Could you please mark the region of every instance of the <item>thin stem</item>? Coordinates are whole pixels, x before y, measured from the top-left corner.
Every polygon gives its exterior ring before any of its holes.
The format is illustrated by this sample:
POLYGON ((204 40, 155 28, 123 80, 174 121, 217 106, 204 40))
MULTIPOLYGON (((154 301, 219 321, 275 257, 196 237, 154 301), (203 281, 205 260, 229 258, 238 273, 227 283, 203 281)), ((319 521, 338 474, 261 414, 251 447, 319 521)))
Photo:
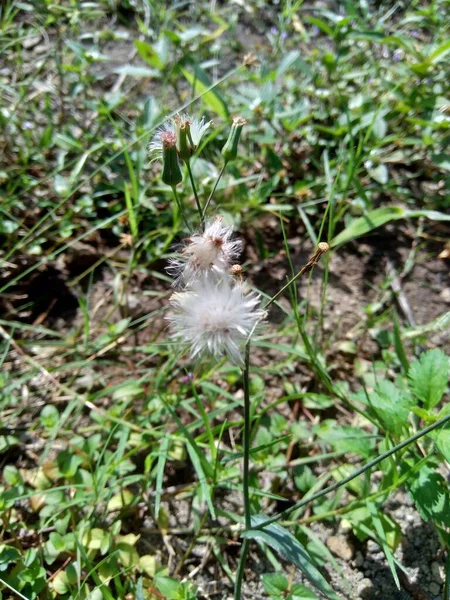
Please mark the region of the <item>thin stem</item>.
MULTIPOLYGON (((244 405, 243 453, 243 485, 244 511, 245 531, 251 529, 251 509, 250 504, 249 481, 250 438, 250 410, 251 406, 250 397, 249 379, 250 357, 250 340, 248 340, 245 346, 245 363, 243 371, 244 405)), ((242 544, 235 584, 234 600, 241 600, 241 591, 245 568, 246 559, 248 552, 248 540, 245 538, 242 544)))
POLYGON ((249 547, 249 540, 245 537, 242 544, 237 573, 236 576, 234 595, 234 600, 241 600, 241 594, 245 565, 249 547))
POLYGON ((244 419, 243 442, 243 486, 244 506, 245 528, 250 530, 251 524, 251 514, 249 488, 249 470, 250 448, 250 395, 249 382, 250 340, 248 340, 245 347, 245 364, 243 374, 244 402, 244 419))
POLYGON ((216 190, 222 176, 227 165, 227 161, 225 161, 219 173, 216 181, 203 209, 203 217, 205 220, 207 210, 214 194, 216 190))
POLYGON ((268 525, 288 516, 293 512, 299 509, 313 501, 335 490, 348 483, 365 472, 404 448, 418 439, 450 421, 450 415, 447 416, 434 423, 406 440, 395 446, 385 453, 379 456, 355 471, 347 477, 301 501, 289 508, 251 528, 254 529, 262 529, 268 525))
POLYGON ((173 194, 179 210, 183 220, 188 230, 189 231, 190 231, 190 227, 188 222, 184 214, 182 206, 178 195, 175 186, 173 186, 172 189, 173 194))
POLYGON ((187 160, 186 163, 187 168, 194 195, 197 208, 201 222, 202 229, 204 232, 205 226, 205 221, 203 212, 200 203, 195 184, 189 160, 187 160))
POLYGON ((328 252, 329 248, 328 244, 324 243, 319 243, 318 247, 315 253, 311 257, 306 265, 283 286, 270 300, 266 303, 265 308, 269 306, 281 295, 299 278, 303 275, 309 272, 319 261, 321 256, 327 252, 328 252))

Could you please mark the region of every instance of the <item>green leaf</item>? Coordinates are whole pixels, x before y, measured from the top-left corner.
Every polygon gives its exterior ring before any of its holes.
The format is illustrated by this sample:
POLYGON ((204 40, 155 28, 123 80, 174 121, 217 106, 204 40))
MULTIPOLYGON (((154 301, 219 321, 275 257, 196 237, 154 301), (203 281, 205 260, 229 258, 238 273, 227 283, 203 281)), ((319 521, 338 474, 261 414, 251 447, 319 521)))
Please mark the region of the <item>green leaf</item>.
POLYGON ((288 597, 291 600, 319 600, 318 596, 312 591, 305 586, 301 584, 293 584, 291 591, 288 597))
POLYGON ((450 429, 445 429, 438 432, 435 438, 435 442, 437 447, 444 457, 446 461, 450 463, 450 429))
POLYGON ((371 453, 371 442, 370 437, 357 427, 347 426, 337 426, 335 420, 329 419, 322 422, 319 426, 314 429, 319 438, 329 444, 335 449, 341 452, 351 452, 359 455, 367 459, 371 453))
POLYGON ((180 585, 178 581, 172 578, 164 576, 157 576, 155 579, 156 586, 159 591, 163 596, 169 600, 176 600, 178 597, 178 590, 180 585))
POLYGON ((268 574, 263 574, 261 578, 263 586, 266 592, 271 596, 276 595, 283 595, 284 592, 288 590, 289 584, 287 579, 285 575, 281 573, 266 573, 268 574))
MULTIPOLYGON (((264 543, 280 554, 284 558, 291 563, 295 564, 304 574, 312 584, 320 590, 325 596, 331 600, 338 600, 338 597, 329 584, 320 572, 314 565, 306 550, 294 536, 280 525, 276 524, 271 524, 260 530, 250 530, 243 533, 243 537, 256 540, 264 543)), ((255 526, 263 522, 267 518, 263 515, 256 515, 252 517, 252 526, 255 526)))
POLYGON ((410 493, 420 514, 424 521, 428 521, 430 519, 436 523, 445 527, 450 527, 450 495, 444 478, 439 474, 431 470, 428 466, 424 465, 419 471, 415 473, 415 477, 413 481, 409 480, 408 485, 410 493))
POLYGON ((370 211, 365 215, 352 220, 350 224, 339 234, 331 241, 331 246, 334 247, 341 245, 366 234, 375 229, 391 221, 404 218, 405 214, 405 208, 398 206, 386 206, 370 211))
POLYGON ((47 404, 42 410, 40 414, 40 419, 42 426, 47 429, 51 429, 57 425, 59 421, 60 416, 58 411, 56 407, 51 404, 47 404))
POLYGON ((165 466, 168 454, 169 444, 170 438, 166 435, 162 440, 159 452, 158 460, 156 470, 156 480, 155 501, 155 505, 154 510, 156 515, 158 515, 160 506, 162 492, 164 473, 165 466))
POLYGON ((438 211, 426 210, 409 210, 401 206, 386 206, 370 211, 366 215, 353 219, 348 226, 331 241, 331 247, 335 247, 341 245, 366 234, 379 227, 389 222, 405 218, 416 218, 423 217, 437 221, 450 221, 450 215, 438 211))
POLYGON ((158 55, 156 51, 153 46, 143 41, 135 40, 134 44, 139 54, 144 61, 152 67, 160 70, 164 70, 164 63, 158 55))
POLYGON ((63 595, 68 593, 70 588, 69 589, 69 584, 66 573, 63 571, 59 571, 55 576, 52 583, 54 591, 59 595, 63 595))
POLYGON ((407 423, 412 400, 398 389, 393 383, 387 380, 380 380, 376 386, 375 390, 369 394, 369 402, 371 407, 380 421, 384 430, 396 436, 400 435, 407 423))
MULTIPOLYGON (((383 525, 384 524, 376 507, 373 502, 367 502, 367 507, 372 518, 373 526, 377 534, 386 557, 393 578, 399 591, 401 588, 395 564, 394 557, 387 540, 387 534, 383 525)), ((394 522, 397 527, 397 530, 400 534, 400 528, 396 522, 394 522)))
POLYGON ((216 90, 212 88, 212 84, 205 72, 200 67, 196 66, 194 68, 194 73, 192 73, 184 67, 179 67, 182 74, 193 88, 195 95, 201 94, 203 100, 209 107, 213 111, 224 120, 228 120, 229 113, 225 103, 216 90))
POLYGON ((440 401, 447 387, 448 377, 449 362, 448 358, 442 350, 438 349, 433 349, 424 353, 416 360, 412 363, 408 374, 412 391, 419 399, 423 401, 426 408, 434 408, 440 401))

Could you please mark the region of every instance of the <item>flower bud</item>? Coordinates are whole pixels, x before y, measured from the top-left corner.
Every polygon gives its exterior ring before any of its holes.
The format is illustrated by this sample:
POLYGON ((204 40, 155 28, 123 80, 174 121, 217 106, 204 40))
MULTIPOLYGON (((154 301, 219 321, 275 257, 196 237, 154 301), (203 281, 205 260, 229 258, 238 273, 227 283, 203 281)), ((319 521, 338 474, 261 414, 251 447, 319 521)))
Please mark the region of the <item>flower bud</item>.
POLYGON ((176 143, 176 135, 172 132, 166 131, 161 134, 161 140, 163 148, 163 166, 162 181, 166 184, 174 187, 182 182, 182 175, 178 159, 176 143))
POLYGON ((227 141, 222 149, 222 154, 227 162, 234 160, 237 156, 239 139, 241 134, 242 129, 246 122, 242 117, 235 117, 233 121, 230 133, 227 141))
POLYGON ((183 116, 176 114, 173 120, 174 121, 177 139, 177 149, 179 158, 185 162, 189 160, 193 153, 194 148, 193 147, 191 132, 190 130, 191 122, 190 118, 185 115, 183 116))

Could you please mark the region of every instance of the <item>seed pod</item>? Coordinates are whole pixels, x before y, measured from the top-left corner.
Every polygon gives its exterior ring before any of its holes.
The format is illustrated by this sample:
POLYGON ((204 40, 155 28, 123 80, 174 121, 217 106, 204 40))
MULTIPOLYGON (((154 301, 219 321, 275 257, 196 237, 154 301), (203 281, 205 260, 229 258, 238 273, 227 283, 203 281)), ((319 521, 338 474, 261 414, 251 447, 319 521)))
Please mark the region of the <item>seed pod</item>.
POLYGON ((227 162, 235 160, 237 156, 238 149, 238 145, 242 129, 246 122, 242 117, 235 117, 233 121, 230 133, 227 141, 222 149, 222 154, 227 162))

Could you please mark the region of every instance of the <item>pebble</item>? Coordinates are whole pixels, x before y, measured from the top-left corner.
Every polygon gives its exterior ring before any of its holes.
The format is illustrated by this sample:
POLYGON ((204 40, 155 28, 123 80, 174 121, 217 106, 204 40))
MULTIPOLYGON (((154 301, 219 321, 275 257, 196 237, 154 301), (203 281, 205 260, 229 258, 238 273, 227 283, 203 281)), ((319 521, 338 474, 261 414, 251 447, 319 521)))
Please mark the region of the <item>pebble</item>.
POLYGON ((434 583, 439 583, 439 584, 443 582, 444 569, 440 564, 435 561, 431 563, 431 571, 433 578, 434 583))
POLYGON ((439 594, 440 590, 440 586, 436 583, 431 583, 428 588, 430 592, 430 593, 434 595, 439 594))
POLYGON ((375 542, 373 540, 369 540, 367 544, 367 549, 369 553, 374 554, 379 553, 381 549, 379 545, 375 542))
POLYGON ((359 596, 366 591, 371 590, 373 586, 372 581, 368 578, 363 578, 359 583, 357 589, 358 596, 359 596))
POLYGON ((450 303, 450 288, 445 288, 441 291, 440 296, 444 302, 449 303, 450 303))
POLYGON ((354 555, 354 549, 345 537, 337 535, 338 536, 331 536, 326 540, 326 544, 331 552, 343 560, 348 561, 352 559, 354 555))
POLYGON ((354 566, 357 568, 359 568, 363 565, 364 561, 364 560, 363 556, 361 552, 357 552, 354 562, 354 566))

